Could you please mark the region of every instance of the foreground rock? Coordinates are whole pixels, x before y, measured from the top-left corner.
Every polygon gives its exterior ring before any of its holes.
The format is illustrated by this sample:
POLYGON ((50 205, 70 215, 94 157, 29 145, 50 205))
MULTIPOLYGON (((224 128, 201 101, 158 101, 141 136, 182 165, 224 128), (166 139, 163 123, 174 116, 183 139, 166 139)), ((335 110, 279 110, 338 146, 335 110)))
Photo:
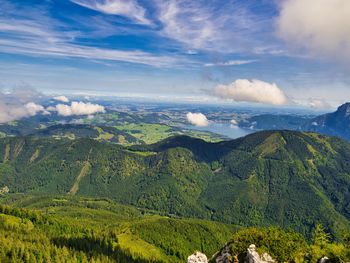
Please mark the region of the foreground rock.
POLYGON ((222 250, 215 255, 214 256, 216 259, 216 263, 225 263, 238 262, 238 259, 233 258, 231 254, 230 253, 230 244, 232 243, 227 243, 222 250))
POLYGON ((188 257, 188 261, 186 262, 191 263, 208 263, 208 260, 205 254, 198 252, 195 253, 188 257))
POLYGON ((9 189, 8 186, 3 186, 5 187, 0 188, 0 194, 5 194, 9 193, 9 189))
POLYGON ((253 244, 251 244, 248 249, 247 251, 247 255, 246 262, 249 263, 273 263, 274 261, 271 256, 266 253, 262 254, 261 258, 260 256, 256 251, 256 246, 253 244))
MULTIPOLYGON (((247 254, 245 258, 245 263, 273 263, 275 262, 269 254, 265 253, 264 253, 260 256, 256 250, 256 245, 252 244, 248 247, 247 252, 247 254)), ((214 258, 216 263, 238 263, 239 261, 237 255, 232 255, 230 251, 230 247, 231 243, 227 243, 220 252, 219 252, 212 257, 214 258)))

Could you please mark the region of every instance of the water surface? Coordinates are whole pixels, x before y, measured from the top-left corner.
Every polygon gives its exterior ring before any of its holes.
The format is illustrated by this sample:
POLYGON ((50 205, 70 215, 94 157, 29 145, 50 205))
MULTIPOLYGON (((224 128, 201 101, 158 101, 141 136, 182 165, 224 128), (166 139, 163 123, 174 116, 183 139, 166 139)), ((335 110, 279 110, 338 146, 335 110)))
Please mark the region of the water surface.
POLYGON ((243 129, 237 126, 234 126, 228 123, 215 123, 211 122, 208 127, 198 127, 190 125, 186 127, 186 128, 194 130, 207 131, 208 131, 225 136, 230 138, 233 139, 239 138, 254 132, 254 131, 246 129, 243 129))

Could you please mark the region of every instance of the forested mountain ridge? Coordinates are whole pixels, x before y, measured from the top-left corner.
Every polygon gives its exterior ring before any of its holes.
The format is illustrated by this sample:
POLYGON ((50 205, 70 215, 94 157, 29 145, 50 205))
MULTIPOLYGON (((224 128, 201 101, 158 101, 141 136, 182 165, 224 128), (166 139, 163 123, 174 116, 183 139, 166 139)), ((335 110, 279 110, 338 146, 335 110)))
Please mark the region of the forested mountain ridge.
POLYGON ((173 137, 153 145, 138 146, 126 148, 120 146, 88 139, 68 140, 56 140, 30 137, 4 138, 0 140, 0 187, 8 187, 10 192, 25 192, 74 195, 97 197, 108 197, 120 202, 169 214, 215 220, 246 226, 256 225, 260 226, 278 225, 284 228, 291 228, 308 236, 316 223, 322 223, 336 238, 350 229, 350 144, 337 138, 327 137, 312 133, 305 133, 286 131, 267 131, 250 135, 236 140, 211 143, 184 136, 173 137))

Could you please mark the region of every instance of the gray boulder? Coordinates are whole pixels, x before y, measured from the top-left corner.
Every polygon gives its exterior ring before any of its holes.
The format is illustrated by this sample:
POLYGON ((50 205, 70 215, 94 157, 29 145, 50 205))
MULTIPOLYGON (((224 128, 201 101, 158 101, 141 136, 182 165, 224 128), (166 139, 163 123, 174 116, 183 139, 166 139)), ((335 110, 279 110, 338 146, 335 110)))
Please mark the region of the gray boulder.
POLYGON ((260 256, 256 250, 256 246, 253 244, 252 244, 248 247, 247 252, 246 263, 271 263, 275 262, 269 254, 265 253, 260 257, 260 256))
POLYGON ((208 259, 207 259, 206 255, 200 252, 197 252, 189 256, 187 262, 190 263, 208 263, 208 259))

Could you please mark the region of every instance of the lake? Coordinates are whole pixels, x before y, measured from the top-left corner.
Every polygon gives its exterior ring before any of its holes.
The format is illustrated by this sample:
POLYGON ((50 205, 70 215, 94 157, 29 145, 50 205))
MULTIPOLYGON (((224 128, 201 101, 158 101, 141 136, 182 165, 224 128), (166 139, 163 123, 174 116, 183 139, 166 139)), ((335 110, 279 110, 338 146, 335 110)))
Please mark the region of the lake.
POLYGON ((189 125, 186 126, 186 128, 194 130, 205 131, 209 131, 218 134, 226 136, 233 139, 239 138, 254 132, 255 131, 239 128, 241 127, 231 125, 230 123, 217 123, 211 122, 208 126, 204 127, 200 127, 189 125))

